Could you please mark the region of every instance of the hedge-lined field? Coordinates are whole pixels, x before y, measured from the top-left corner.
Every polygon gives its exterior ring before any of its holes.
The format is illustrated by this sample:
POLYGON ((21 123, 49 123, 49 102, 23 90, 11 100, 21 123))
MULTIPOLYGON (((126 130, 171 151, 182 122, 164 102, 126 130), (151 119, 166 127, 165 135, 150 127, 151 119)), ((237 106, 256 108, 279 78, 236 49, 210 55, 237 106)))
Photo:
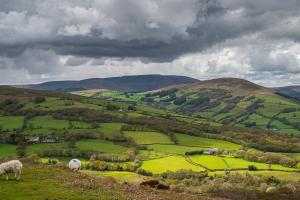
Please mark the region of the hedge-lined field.
POLYGON ((184 169, 196 171, 204 171, 204 168, 203 168, 193 165, 186 161, 184 157, 180 156, 172 156, 168 157, 157 159, 146 161, 144 161, 142 166, 140 167, 143 169, 151 172, 155 174, 163 173, 164 172, 169 171, 173 171, 173 172, 177 171, 181 169, 184 169))
POLYGON ((87 139, 83 140, 80 140, 76 142, 76 149, 83 150, 90 150, 99 152, 112 153, 121 153, 126 152, 129 148, 118 145, 113 144, 112 142, 101 140, 94 140, 87 139))
POLYGON ((173 143, 167 135, 157 132, 149 132, 131 131, 124 131, 124 135, 127 137, 129 137, 133 138, 136 143, 139 144, 171 144, 173 143))
POLYGON ((176 134, 176 137, 180 145, 191 146, 197 146, 203 148, 218 148, 224 150, 237 150, 241 148, 242 148, 242 146, 237 144, 221 140, 211 139, 201 137, 197 137, 183 134, 176 134))
POLYGON ((0 116, 0 125, 2 129, 2 130, 7 131, 5 130, 10 131, 14 129, 18 129, 22 128, 23 124, 24 118, 23 116, 0 116))
POLYGON ((154 144, 152 145, 148 145, 148 148, 151 150, 168 154, 179 155, 183 155, 186 153, 184 152, 192 151, 203 150, 203 148, 197 147, 184 146, 176 145, 158 144, 154 144))

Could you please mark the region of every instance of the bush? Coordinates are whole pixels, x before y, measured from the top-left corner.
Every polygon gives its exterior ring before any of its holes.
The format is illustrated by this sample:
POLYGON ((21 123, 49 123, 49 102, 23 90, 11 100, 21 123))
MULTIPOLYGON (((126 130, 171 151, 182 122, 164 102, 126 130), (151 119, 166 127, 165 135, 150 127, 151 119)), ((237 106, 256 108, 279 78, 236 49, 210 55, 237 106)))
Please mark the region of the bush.
POLYGON ((203 150, 196 150, 198 151, 193 151, 185 152, 185 155, 199 155, 203 154, 203 150))
POLYGON ((146 170, 139 168, 141 169, 138 169, 137 173, 141 175, 148 176, 153 176, 152 172, 150 172, 146 170))
POLYGON ((37 104, 45 102, 45 97, 35 97, 33 100, 33 102, 37 104))
POLYGON ((32 154, 27 157, 30 162, 35 163, 39 161, 40 157, 36 154, 32 154))
POLYGON ((257 167, 253 165, 249 165, 248 168, 249 171, 258 171, 257 167))

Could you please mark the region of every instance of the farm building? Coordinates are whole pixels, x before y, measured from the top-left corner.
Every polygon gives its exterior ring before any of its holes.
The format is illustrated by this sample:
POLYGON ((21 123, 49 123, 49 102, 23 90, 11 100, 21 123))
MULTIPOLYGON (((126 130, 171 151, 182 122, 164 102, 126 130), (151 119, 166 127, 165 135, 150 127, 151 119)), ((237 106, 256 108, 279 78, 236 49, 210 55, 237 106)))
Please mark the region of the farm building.
POLYGON ((41 143, 54 143, 58 142, 59 138, 58 136, 50 135, 48 136, 47 136, 41 139, 41 143))
POLYGON ((202 154, 214 155, 220 150, 217 148, 211 148, 202 152, 204 153, 202 154))

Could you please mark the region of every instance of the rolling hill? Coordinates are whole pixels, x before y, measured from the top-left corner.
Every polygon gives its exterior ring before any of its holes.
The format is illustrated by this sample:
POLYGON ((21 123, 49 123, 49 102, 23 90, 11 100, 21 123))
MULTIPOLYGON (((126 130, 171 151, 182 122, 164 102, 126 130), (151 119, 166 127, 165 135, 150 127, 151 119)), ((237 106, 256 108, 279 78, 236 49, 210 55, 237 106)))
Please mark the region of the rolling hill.
POLYGON ((198 82, 199 80, 183 76, 158 75, 138 75, 136 76, 129 76, 106 78, 95 78, 77 81, 58 81, 48 82, 34 85, 30 85, 20 86, 22 87, 39 90, 47 90, 69 92, 78 91, 92 89, 106 89, 127 92, 140 92, 158 89, 159 88, 177 84, 198 82))
POLYGON ((180 114, 187 115, 220 123, 232 125, 240 127, 250 127, 265 128, 289 134, 300 134, 300 104, 295 100, 278 95, 273 89, 263 87, 243 79, 229 78, 222 78, 187 84, 183 84, 170 86, 153 91, 144 93, 132 94, 126 94, 107 92, 97 93, 98 97, 108 98, 110 94, 112 98, 119 98, 125 100, 130 100, 145 103, 160 109, 165 109, 180 114))
MULTIPOLYGON (((263 180, 276 180, 275 189, 279 190, 283 183, 290 184, 299 179, 299 169, 300 137, 276 133, 267 130, 232 127, 209 121, 204 118, 184 115, 172 112, 173 108, 157 109, 143 103, 139 104, 142 98, 154 98, 153 103, 170 98, 180 98, 185 94, 187 99, 186 105, 181 104, 182 108, 194 105, 187 102, 208 102, 198 99, 201 97, 216 101, 223 97, 225 102, 236 98, 236 93, 241 94, 237 86, 233 91, 231 84, 242 83, 241 90, 251 87, 251 91, 246 92, 242 95, 266 95, 276 102, 279 97, 272 99, 270 91, 242 80, 234 80, 225 88, 216 90, 214 81, 206 82, 204 92, 201 85, 192 84, 192 89, 188 90, 188 86, 181 85, 184 89, 175 88, 149 93, 139 93, 140 98, 135 98, 136 103, 105 99, 99 99, 58 92, 5 87, 0 87, 0 161, 20 158, 25 166, 19 182, 5 180, 0 178, 0 196, 4 199, 45 199, 49 198, 78 199, 147 199, 207 199, 203 194, 210 196, 221 197, 229 193, 237 197, 233 199, 242 199, 234 189, 238 179, 243 186, 240 191, 252 194, 269 195, 261 192, 261 188, 248 179, 262 180, 266 187, 264 191, 269 187, 274 187, 274 183, 263 180), (71 158, 80 158, 83 170, 79 173, 73 173, 65 167, 71 158), (158 179, 160 183, 151 189, 139 185, 158 179), (221 180, 230 185, 231 190, 222 190, 221 185, 215 186, 221 180), (232 174, 236 179, 227 179, 228 169, 232 174), (236 173, 244 174, 246 172, 252 175, 244 178, 236 173), (213 149, 219 149, 214 154, 213 149), (254 187, 256 190, 247 190, 254 187), (159 186, 162 190, 156 190, 159 186), (272 175, 271 179, 266 178, 272 175)), ((294 105, 291 101, 281 98, 282 104, 288 103, 294 105)))

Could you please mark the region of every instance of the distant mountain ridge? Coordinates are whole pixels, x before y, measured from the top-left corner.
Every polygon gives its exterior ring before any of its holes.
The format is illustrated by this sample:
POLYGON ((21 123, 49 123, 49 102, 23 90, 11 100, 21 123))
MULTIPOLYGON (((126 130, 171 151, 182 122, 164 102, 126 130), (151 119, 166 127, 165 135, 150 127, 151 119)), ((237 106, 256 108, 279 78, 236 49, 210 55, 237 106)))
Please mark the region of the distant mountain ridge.
POLYGON ((68 92, 79 91, 83 90, 96 89, 106 89, 119 91, 126 92, 141 92, 158 89, 160 88, 178 84, 192 83, 199 82, 199 80, 192 78, 183 76, 165 75, 138 75, 134 76, 128 76, 105 78, 94 78, 77 81, 57 81, 47 82, 39 84, 27 85, 21 87, 39 90, 46 90, 68 92))
POLYGON ((284 87, 274 88, 275 91, 281 94, 283 94, 287 96, 292 97, 296 99, 300 100, 300 85, 298 86, 290 86, 284 87))

